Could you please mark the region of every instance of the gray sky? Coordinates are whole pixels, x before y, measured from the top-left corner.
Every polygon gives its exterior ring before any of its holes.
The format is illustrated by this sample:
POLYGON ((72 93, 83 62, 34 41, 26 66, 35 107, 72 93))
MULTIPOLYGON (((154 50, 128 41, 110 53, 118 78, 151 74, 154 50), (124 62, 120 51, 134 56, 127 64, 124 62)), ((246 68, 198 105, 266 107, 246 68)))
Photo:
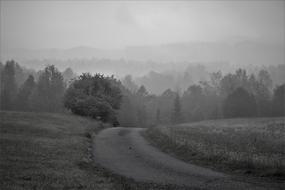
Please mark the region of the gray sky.
POLYGON ((88 46, 100 48, 121 48, 134 45, 145 45, 162 44, 174 42, 205 41, 210 41, 240 39, 251 39, 265 42, 276 43, 284 43, 285 39, 285 1, 228 1, 181 1, 177 2, 169 1, 139 1, 135 2, 125 1, 104 2, 96 1, 52 1, 48 2, 42 1, 13 1, 9 2, 0 0, 0 37, 2 49, 15 48, 28 48, 32 49, 43 48, 69 48, 77 46, 88 46))

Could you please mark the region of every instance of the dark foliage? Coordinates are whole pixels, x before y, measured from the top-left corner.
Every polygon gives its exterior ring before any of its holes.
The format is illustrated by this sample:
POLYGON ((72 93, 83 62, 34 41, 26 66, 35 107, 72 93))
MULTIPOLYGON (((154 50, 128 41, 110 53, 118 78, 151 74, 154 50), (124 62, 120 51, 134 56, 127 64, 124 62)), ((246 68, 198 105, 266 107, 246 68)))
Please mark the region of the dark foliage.
POLYGON ((15 69, 16 65, 15 61, 11 60, 12 61, 7 61, 1 73, 1 97, 0 106, 2 110, 13 110, 15 107, 15 103, 14 103, 17 92, 17 88, 15 76, 15 69))
POLYGON ((105 122, 111 122, 114 124, 118 123, 116 116, 116 112, 120 107, 122 97, 120 87, 121 83, 113 77, 106 77, 100 74, 96 74, 93 76, 90 74, 86 73, 81 75, 78 79, 74 80, 67 90, 64 97, 64 104, 66 108, 71 110, 73 113, 84 116, 88 116, 94 118, 99 119, 105 122))
POLYGON ((182 122, 181 106, 180 100, 181 102, 179 94, 177 92, 176 98, 175 98, 173 107, 174 107, 173 111, 172 120, 173 123, 178 123, 182 122))
POLYGON ((239 87, 225 99, 224 103, 223 112, 225 117, 251 117, 256 116, 256 103, 253 95, 247 92, 244 88, 240 87, 239 87))
POLYGON ((274 91, 274 95, 273 97, 272 106, 273 116, 285 116, 285 84, 279 86, 278 85, 274 91))
MULTIPOLYGON (((131 74, 122 79, 122 84, 113 77, 105 77, 99 74, 93 76, 89 74, 82 74, 79 78, 75 78, 76 76, 72 69, 68 68, 61 74, 55 66, 47 66, 44 70, 37 72, 22 67, 13 60, 8 61, 4 64, 0 63, 0 91, 1 89, 0 110, 42 111, 47 112, 65 112, 64 105, 74 113, 100 119, 118 125, 133 127, 147 127, 159 124, 166 124, 232 117, 251 117, 255 116, 259 117, 284 116, 285 103, 284 102, 284 84, 278 86, 273 90, 274 83, 272 79, 275 69, 260 70, 259 72, 248 74, 244 69, 238 69, 233 73, 229 73, 223 76, 221 72, 209 74, 208 80, 205 79, 195 84, 190 79, 192 75, 182 84, 183 88, 189 86, 184 92, 177 86, 177 93, 171 89, 167 89, 160 95, 151 94, 144 85, 138 86, 133 80, 131 74)), ((152 81, 156 80, 154 77, 152 81)))
POLYGON ((204 115, 203 113, 205 98, 202 87, 199 85, 191 85, 184 93, 182 97, 182 100, 184 108, 183 109, 185 114, 185 118, 189 121, 195 121, 204 119, 204 115))
POLYGON ((17 110, 26 111, 27 111, 31 110, 30 103, 30 97, 35 88, 36 84, 32 75, 31 74, 28 78, 20 88, 18 93, 17 96, 16 100, 17 110))
POLYGON ((55 66, 51 65, 52 66, 48 66, 42 71, 40 73, 39 79, 36 87, 32 95, 31 96, 31 103, 32 109, 37 111, 54 112, 62 112, 63 110, 63 96, 65 88, 64 87, 64 83, 63 78, 61 74, 55 66))
POLYGON ((63 94, 65 90, 65 87, 62 75, 53 65, 47 66, 44 70, 37 73, 35 71, 26 69, 26 68, 20 66, 19 64, 12 60, 13 61, 7 61, 5 65, 0 64, 1 77, 1 99, 0 106, 1 110, 9 110, 32 111, 55 112, 62 112, 64 108, 62 101, 63 94))

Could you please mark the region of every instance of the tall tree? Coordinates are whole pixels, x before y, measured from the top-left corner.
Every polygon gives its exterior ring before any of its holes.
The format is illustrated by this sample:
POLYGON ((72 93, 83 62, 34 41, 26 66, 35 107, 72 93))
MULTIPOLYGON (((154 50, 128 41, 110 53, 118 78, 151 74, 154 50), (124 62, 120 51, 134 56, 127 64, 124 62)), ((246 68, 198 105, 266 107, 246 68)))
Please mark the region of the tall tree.
POLYGON ((157 109, 161 110, 160 111, 160 119, 161 123, 171 123, 172 121, 173 101, 174 102, 176 95, 176 93, 170 89, 166 89, 159 97, 158 95, 157 102, 157 109))
POLYGON ((122 81, 122 83, 129 91, 130 89, 130 92, 134 93, 138 90, 138 86, 136 85, 132 79, 132 76, 130 75, 128 75, 124 77, 122 81))
POLYGON ((148 92, 143 84, 141 87, 140 85, 140 87, 137 91, 137 95, 144 98, 148 96, 148 92))
POLYGON ((273 82, 270 75, 268 71, 263 69, 264 70, 260 70, 258 74, 258 79, 261 84, 270 90, 272 89, 273 82))
POLYGON ((221 71, 217 71, 219 72, 215 72, 210 75, 211 83, 211 84, 218 95, 220 92, 220 88, 221 88, 220 84, 222 79, 222 75, 221 71))
POLYGON ((278 86, 277 86, 274 91, 274 95, 273 97, 272 104, 273 116, 285 116, 285 84, 282 85, 278 86))
POLYGON ((149 93, 148 92, 144 86, 142 85, 137 91, 135 95, 136 95, 136 99, 137 113, 137 119, 138 125, 142 127, 146 127, 148 123, 148 119, 147 114, 146 105, 148 98, 149 93))
POLYGON ((179 94, 177 92, 174 102, 173 107, 172 122, 174 123, 178 123, 182 121, 181 107, 180 98, 179 94))
POLYGON ((205 100, 205 96, 204 96, 202 87, 199 85, 191 85, 184 93, 182 98, 183 112, 185 117, 184 119, 189 121, 193 121, 202 120, 205 118, 204 115, 203 109, 204 109, 205 100))
POLYGON ((30 97, 36 85, 35 80, 34 82, 34 78, 31 74, 28 78, 20 88, 18 93, 17 95, 16 102, 17 110, 27 111, 31 110, 30 105, 30 97))
POLYGON ((63 105, 64 85, 63 78, 61 74, 58 70, 54 65, 50 65, 52 66, 48 66, 42 71, 41 71, 36 89, 32 99, 33 109, 40 111, 57 112, 63 111, 63 105))
POLYGON ((258 80, 256 85, 254 86, 256 87, 254 92, 257 104, 257 112, 258 116, 264 117, 267 116, 271 116, 270 101, 272 94, 271 90, 272 88, 272 81, 268 71, 264 70, 261 70, 258 74, 258 80))
POLYGON ((204 114, 204 119, 211 119, 222 118, 222 109, 221 105, 222 99, 220 95, 219 84, 219 80, 213 83, 213 81, 209 82, 205 81, 206 82, 200 82, 201 88, 202 86, 203 93, 201 98, 202 98, 201 104, 202 108, 203 116, 204 114))
POLYGON ((64 82, 66 85, 67 86, 69 86, 72 82, 72 80, 76 78, 76 75, 70 67, 69 67, 63 71, 62 74, 64 82))
POLYGON ((239 87, 225 99, 224 104, 223 113, 224 111, 224 116, 229 118, 236 117, 249 117, 256 116, 256 103, 253 95, 246 91, 244 88, 240 87, 239 87))
POLYGON ((133 127, 137 125, 136 121, 136 109, 134 99, 135 101, 134 94, 124 87, 121 88, 122 96, 122 100, 120 108, 118 112, 118 119, 119 123, 123 126, 129 127, 133 127))
POLYGON ((249 92, 250 92, 249 79, 245 69, 239 69, 233 74, 228 74, 221 79, 220 84, 220 88, 222 97, 224 98, 226 97, 238 88, 241 87, 245 89, 249 92))
POLYGON ((15 61, 11 60, 12 61, 7 61, 2 72, 1 77, 1 97, 0 106, 2 110, 10 110, 14 109, 15 106, 14 103, 17 92, 17 87, 15 79, 15 61))

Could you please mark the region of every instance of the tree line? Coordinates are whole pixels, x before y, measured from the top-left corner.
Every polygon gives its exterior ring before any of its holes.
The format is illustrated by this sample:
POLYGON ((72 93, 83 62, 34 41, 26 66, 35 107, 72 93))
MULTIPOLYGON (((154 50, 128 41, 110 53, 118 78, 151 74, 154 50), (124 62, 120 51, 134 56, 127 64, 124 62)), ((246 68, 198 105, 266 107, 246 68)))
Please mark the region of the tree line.
POLYGON ((105 76, 98 73, 94 75, 84 73, 77 77, 70 68, 61 73, 55 66, 50 65, 37 72, 20 67, 15 61, 11 60, 4 64, 0 63, 0 88, 1 92, 0 97, 0 110, 7 110, 32 111, 56 112, 65 112, 70 111, 75 114, 86 116, 101 120, 105 122, 110 122, 115 125, 145 127, 158 124, 168 124, 213 119, 243 117, 260 117, 285 116, 285 84, 273 86, 270 74, 267 70, 261 70, 256 74, 248 74, 244 69, 239 69, 232 73, 224 75, 220 72, 215 72, 210 74, 210 80, 192 84, 184 91, 166 89, 162 94, 158 95, 151 94, 143 85, 139 86, 135 83, 130 75, 127 76, 120 81, 113 77, 105 76))
POLYGON ((19 64, 12 60, 7 61, 5 65, 0 62, 0 88, 1 92, 0 97, 0 110, 7 110, 30 111, 57 112, 61 112, 64 111, 63 103, 62 99, 64 95, 65 90, 68 84, 68 80, 75 76, 73 72, 70 68, 66 69, 62 74, 55 66, 51 65, 46 67, 42 70, 36 72, 32 70, 28 70, 20 66, 19 64), (16 80, 20 78, 22 80, 16 80))
POLYGON ((0 91, 0 110, 17 111, 50 112, 66 112, 70 111, 75 114, 91 117, 106 122, 110 122, 114 125, 119 125, 116 112, 120 107, 121 99, 121 90, 123 87, 120 82, 113 77, 114 76, 109 77, 99 74, 92 75, 88 73, 84 73, 78 77, 73 72, 70 68, 66 69, 64 72, 60 72, 54 65, 47 66, 38 72, 31 72, 20 85, 16 82, 16 78, 27 72, 15 72, 19 70, 25 71, 25 68, 21 68, 15 61, 11 60, 4 65, 0 62, 0 91))
POLYGON ((285 116, 285 84, 278 85, 274 87, 268 70, 261 70, 256 74, 247 74, 246 70, 238 69, 234 73, 230 73, 223 76, 221 72, 210 73, 210 81, 202 81, 196 84, 190 85, 186 90, 182 92, 178 90, 174 91, 170 89, 165 90, 161 95, 157 95, 149 94, 144 86, 139 87, 135 84, 130 75, 125 77, 122 82, 128 90, 125 93, 119 115, 121 115, 120 122, 130 126, 147 126, 159 124, 166 124, 197 121, 211 119, 231 118, 242 117, 262 117, 285 116))

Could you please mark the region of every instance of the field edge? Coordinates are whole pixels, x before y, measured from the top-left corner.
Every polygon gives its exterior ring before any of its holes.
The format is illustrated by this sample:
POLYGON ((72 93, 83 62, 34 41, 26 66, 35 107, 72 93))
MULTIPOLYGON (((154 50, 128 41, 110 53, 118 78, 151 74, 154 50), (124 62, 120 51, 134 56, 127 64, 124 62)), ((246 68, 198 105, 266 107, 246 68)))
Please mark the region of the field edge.
POLYGON ((221 158, 211 157, 206 157, 202 154, 200 152, 192 151, 187 147, 182 145, 178 145, 170 139, 170 137, 160 132, 157 126, 155 127, 151 127, 146 130, 141 132, 141 135, 153 146, 157 148, 161 151, 174 157, 180 160, 193 164, 203 167, 208 168, 225 173, 232 175, 243 177, 249 177, 264 180, 270 182, 281 182, 285 180, 285 171, 278 168, 275 170, 271 170, 265 171, 258 169, 251 168, 247 169, 244 168, 244 165, 237 165, 226 162, 223 162, 223 160, 218 160, 221 158))

